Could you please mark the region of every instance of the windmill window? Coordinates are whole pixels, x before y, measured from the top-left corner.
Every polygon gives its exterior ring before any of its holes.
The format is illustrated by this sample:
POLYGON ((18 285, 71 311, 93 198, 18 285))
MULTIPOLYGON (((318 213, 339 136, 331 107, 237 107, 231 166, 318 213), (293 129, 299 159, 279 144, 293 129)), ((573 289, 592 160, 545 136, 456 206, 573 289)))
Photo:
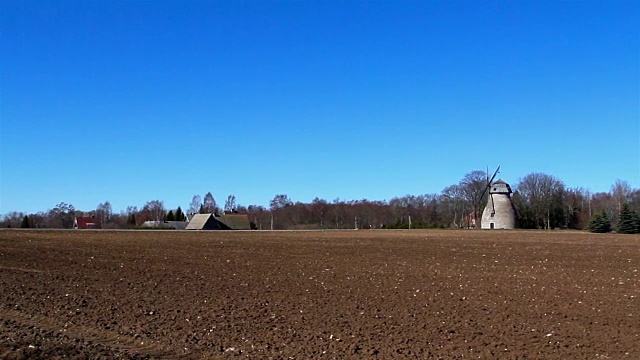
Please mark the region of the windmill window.
POLYGON ((490 216, 493 217, 494 217, 495 213, 491 213, 490 216))
POLYGON ((496 191, 498 189, 495 187, 494 186, 493 191, 496 191))

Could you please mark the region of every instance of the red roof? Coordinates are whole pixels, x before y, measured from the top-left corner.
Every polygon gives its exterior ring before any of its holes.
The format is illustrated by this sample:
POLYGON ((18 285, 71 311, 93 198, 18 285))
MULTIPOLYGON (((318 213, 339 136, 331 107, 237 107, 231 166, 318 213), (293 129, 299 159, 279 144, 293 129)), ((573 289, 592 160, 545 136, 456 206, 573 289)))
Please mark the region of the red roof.
POLYGON ((99 219, 94 216, 90 217, 76 217, 74 225, 75 228, 80 229, 97 229, 101 228, 100 221, 99 219))

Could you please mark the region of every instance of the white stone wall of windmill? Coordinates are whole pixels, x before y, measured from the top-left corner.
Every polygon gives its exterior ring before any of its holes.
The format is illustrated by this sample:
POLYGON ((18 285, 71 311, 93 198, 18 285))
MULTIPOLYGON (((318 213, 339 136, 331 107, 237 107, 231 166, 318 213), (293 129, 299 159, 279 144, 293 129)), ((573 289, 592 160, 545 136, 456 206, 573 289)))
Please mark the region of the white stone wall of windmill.
POLYGON ((510 196, 512 191, 508 183, 501 179, 493 182, 501 167, 499 167, 487 182, 487 188, 484 190, 490 192, 482 216, 481 229, 515 229, 517 220, 517 214, 510 196))

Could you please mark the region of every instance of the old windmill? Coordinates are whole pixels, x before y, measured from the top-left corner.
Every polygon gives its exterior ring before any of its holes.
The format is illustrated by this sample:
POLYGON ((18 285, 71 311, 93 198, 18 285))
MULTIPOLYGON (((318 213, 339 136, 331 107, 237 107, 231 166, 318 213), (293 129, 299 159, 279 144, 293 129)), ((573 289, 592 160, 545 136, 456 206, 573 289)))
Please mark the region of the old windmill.
POLYGON ((516 212, 510 196, 512 191, 508 183, 500 179, 494 182, 493 181, 498 173, 500 168, 499 166, 489 180, 487 171, 487 184, 482 196, 489 190, 489 196, 482 215, 481 229, 514 229, 516 225, 516 212))

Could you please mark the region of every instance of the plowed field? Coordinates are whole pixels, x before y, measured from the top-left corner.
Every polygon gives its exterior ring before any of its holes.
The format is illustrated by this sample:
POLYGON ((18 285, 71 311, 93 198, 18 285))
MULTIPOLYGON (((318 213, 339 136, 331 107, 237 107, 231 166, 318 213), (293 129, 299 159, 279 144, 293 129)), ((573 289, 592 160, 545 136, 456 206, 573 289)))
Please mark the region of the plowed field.
POLYGON ((209 359, 236 357, 256 359, 431 358, 456 359, 640 359, 640 236, 571 232, 418 230, 410 231, 210 232, 151 231, 0 231, 0 359, 100 358, 119 359, 162 358, 209 359))

